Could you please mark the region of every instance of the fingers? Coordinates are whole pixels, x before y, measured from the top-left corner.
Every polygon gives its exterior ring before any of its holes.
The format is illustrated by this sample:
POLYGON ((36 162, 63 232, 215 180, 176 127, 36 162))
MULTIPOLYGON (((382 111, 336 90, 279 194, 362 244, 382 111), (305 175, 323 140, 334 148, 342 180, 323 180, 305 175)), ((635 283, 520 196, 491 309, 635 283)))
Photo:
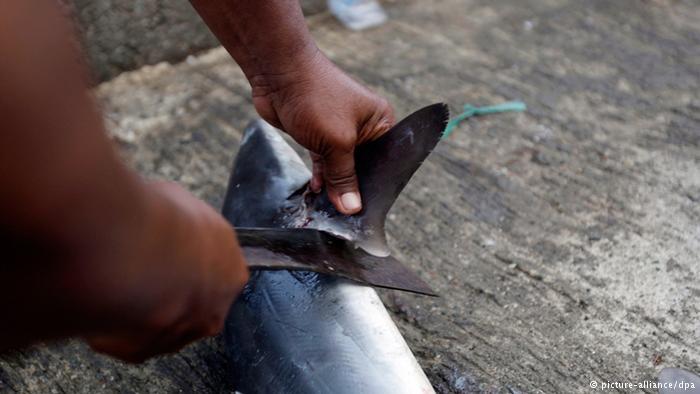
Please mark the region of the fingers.
POLYGON ((201 329, 197 330, 184 326, 177 330, 166 330, 151 338, 135 337, 128 335, 102 336, 89 338, 87 341, 91 348, 98 352, 112 356, 129 363, 141 363, 152 357, 163 354, 172 353, 176 352, 196 340, 204 336, 211 336, 212 334, 201 329))
POLYGON ((333 150, 323 158, 323 178, 325 182, 329 199, 340 212, 347 215, 351 215, 359 212, 362 208, 361 199, 355 170, 354 151, 333 150))
POLYGON ((370 117, 358 131, 357 145, 372 141, 380 137, 391 129, 391 128, 396 122, 393 108, 386 99, 372 95, 374 98, 367 101, 370 103, 365 111, 371 115, 370 117))
MULTIPOLYGON (((150 358, 158 355, 176 352, 198 339, 215 335, 222 331, 226 313, 229 308, 230 302, 226 301, 221 302, 217 299, 204 299, 199 303, 204 305, 187 307, 173 319, 169 317, 165 319, 161 317, 151 318, 147 324, 139 325, 117 332, 87 337, 87 342, 94 350, 131 363, 140 363, 150 358), (208 308, 214 307, 213 311, 208 308)), ((223 298, 228 301, 238 290, 228 291, 223 298)))
POLYGON ((320 193, 323 185, 323 161, 321 156, 310 151, 310 155, 313 163, 312 168, 312 178, 309 186, 311 190, 315 193, 320 193))
POLYGON ((145 234, 155 238, 142 246, 131 260, 136 261, 134 279, 122 288, 123 297, 118 297, 129 301, 115 303, 105 315, 109 322, 86 337, 94 349, 129 362, 140 362, 158 354, 175 352, 198 338, 214 335, 222 330, 228 310, 248 279, 248 271, 233 228, 222 216, 208 205, 174 183, 160 182, 148 184, 148 204, 155 218, 145 234))
POLYGON ((320 192, 325 183, 329 198, 339 212, 349 215, 362 211, 362 201, 355 172, 353 152, 356 146, 376 139, 389 130, 395 121, 393 109, 385 99, 372 92, 344 73, 321 54, 316 61, 309 63, 291 75, 275 79, 275 86, 271 86, 263 81, 251 80, 255 107, 261 116, 286 132, 298 143, 316 154, 311 155, 313 162, 312 178, 308 187, 314 192, 320 192))
POLYGON ((140 357, 142 346, 136 344, 133 340, 122 337, 102 336, 90 338, 87 341, 91 348, 95 351, 115 357, 127 362, 138 363, 142 362, 148 357, 140 357))
POLYGON ((183 315, 176 321, 166 326, 158 327, 147 327, 120 333, 87 337, 87 341, 93 350, 109 355, 130 363, 140 363, 150 358, 158 355, 176 352, 198 339, 215 335, 223 330, 225 311, 214 318, 206 316, 193 317, 188 315, 183 315))

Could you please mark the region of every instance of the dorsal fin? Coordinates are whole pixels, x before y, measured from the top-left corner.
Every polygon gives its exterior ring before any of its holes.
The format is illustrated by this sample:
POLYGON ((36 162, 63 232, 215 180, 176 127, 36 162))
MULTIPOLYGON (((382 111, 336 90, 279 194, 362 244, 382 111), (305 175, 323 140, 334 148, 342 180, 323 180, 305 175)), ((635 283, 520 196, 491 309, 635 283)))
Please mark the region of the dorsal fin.
POLYGON ((317 196, 307 195, 307 204, 317 213, 322 215, 313 214, 314 219, 320 219, 308 226, 332 232, 347 238, 370 253, 377 255, 388 255, 384 226, 387 213, 411 177, 438 143, 448 122, 449 112, 446 104, 433 104, 411 114, 378 139, 357 147, 355 154, 356 169, 363 202, 363 210, 356 215, 346 216, 338 212, 330 202, 325 192, 317 196))
POLYGON ((296 153, 283 140, 275 129, 261 120, 255 121, 247 128, 234 166, 222 212, 235 226, 252 227, 308 227, 327 231, 347 239, 374 255, 385 256, 389 254, 384 229, 386 215, 398 196, 412 176, 439 141, 447 123, 449 114, 446 104, 435 104, 417 111, 407 117, 378 139, 357 147, 355 155, 356 168, 364 209, 354 216, 345 216, 336 211, 325 193, 318 194, 302 193, 310 177, 310 173, 296 153))

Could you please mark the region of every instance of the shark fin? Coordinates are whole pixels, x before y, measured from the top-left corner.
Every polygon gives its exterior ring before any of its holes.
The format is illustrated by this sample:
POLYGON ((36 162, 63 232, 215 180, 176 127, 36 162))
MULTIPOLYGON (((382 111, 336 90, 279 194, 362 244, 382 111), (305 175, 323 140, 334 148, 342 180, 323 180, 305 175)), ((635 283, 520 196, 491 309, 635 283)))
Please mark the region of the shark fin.
POLYGON ((378 139, 357 147, 355 154, 356 169, 364 209, 356 215, 346 216, 338 212, 333 206, 325 192, 316 197, 312 204, 313 210, 322 214, 314 217, 324 217, 317 223, 309 226, 337 234, 350 240, 370 253, 385 256, 389 253, 385 236, 384 225, 387 214, 396 199, 415 172, 438 143, 448 122, 449 112, 446 104, 434 104, 415 112, 401 121, 378 139))

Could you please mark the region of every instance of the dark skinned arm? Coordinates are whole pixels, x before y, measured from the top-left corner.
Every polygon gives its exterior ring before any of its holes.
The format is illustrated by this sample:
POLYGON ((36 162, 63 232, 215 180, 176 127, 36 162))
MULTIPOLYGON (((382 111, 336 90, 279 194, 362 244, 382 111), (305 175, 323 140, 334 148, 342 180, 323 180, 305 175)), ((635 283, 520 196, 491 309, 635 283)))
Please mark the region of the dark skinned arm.
POLYGON ((38 340, 72 336, 85 337, 97 349, 130 361, 139 361, 158 353, 174 351, 195 338, 219 332, 230 304, 247 279, 247 271, 231 227, 213 209, 172 183, 146 183, 121 163, 106 136, 100 114, 86 84, 72 29, 53 1, 13 1, 0 3, 0 140, 0 227, 3 256, 0 271, 0 350, 22 346, 38 340))
POLYGON ((207 24, 240 66, 251 84, 254 105, 261 117, 289 134, 299 143, 310 151, 313 162, 312 190, 318 192, 324 184, 331 200, 341 213, 351 214, 361 210, 361 200, 358 190, 353 154, 356 145, 375 139, 387 131, 394 122, 393 110, 384 99, 371 92, 338 69, 318 49, 308 30, 298 0, 247 1, 243 0, 190 0, 207 24))

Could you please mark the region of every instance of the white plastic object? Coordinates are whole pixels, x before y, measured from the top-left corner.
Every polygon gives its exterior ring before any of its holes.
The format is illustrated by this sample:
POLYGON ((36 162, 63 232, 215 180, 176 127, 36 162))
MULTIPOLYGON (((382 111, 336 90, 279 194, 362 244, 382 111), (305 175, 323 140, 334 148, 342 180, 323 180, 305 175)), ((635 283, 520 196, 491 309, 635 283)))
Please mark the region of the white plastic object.
POLYGON ((387 20, 387 15, 377 0, 327 0, 327 2, 330 12, 344 25, 348 28, 354 30, 362 30, 382 24, 387 20))

